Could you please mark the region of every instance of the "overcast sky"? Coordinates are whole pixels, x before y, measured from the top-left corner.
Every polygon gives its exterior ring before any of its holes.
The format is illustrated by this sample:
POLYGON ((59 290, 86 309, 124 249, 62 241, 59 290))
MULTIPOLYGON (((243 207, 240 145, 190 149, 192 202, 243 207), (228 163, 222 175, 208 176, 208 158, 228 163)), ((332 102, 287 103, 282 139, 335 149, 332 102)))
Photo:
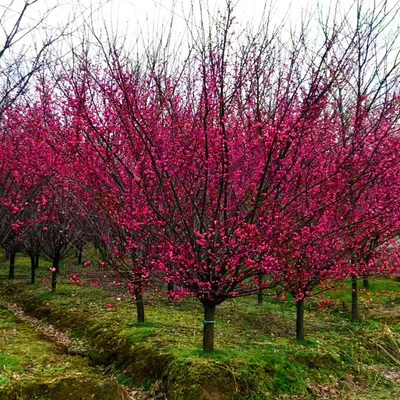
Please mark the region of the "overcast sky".
MULTIPOLYGON (((226 0, 58 0, 39 0, 33 6, 29 8, 22 25, 23 29, 34 24, 57 4, 47 17, 44 25, 47 33, 41 33, 42 38, 52 30, 53 34, 69 20, 74 30, 73 39, 77 44, 83 35, 84 25, 88 23, 106 42, 104 26, 113 35, 120 37, 126 36, 128 42, 134 43, 138 37, 154 37, 154 32, 162 30, 162 26, 174 16, 173 30, 177 41, 187 33, 187 21, 192 14, 192 21, 198 23, 200 12, 200 5, 205 9, 209 9, 211 14, 215 16, 218 10, 226 10, 226 0), (195 4, 191 12, 191 3, 195 4)), ((352 3, 348 0, 338 1, 341 5, 335 9, 336 1, 324 0, 282 0, 276 1, 250 0, 231 0, 235 5, 234 9, 235 23, 239 32, 246 24, 254 27, 258 25, 264 8, 272 7, 272 24, 279 24, 286 15, 286 21, 283 34, 287 33, 294 26, 300 24, 302 18, 312 15, 315 21, 321 12, 332 17, 335 13, 339 15, 339 19, 345 15, 351 19, 355 18, 355 12, 350 12, 350 7, 357 4, 357 0, 352 3)), ((0 0, 0 19, 4 10, 8 8, 8 13, 3 15, 2 22, 6 29, 12 24, 23 6, 25 0, 0 0)), ((34 40, 29 35, 20 42, 26 46, 30 46, 39 41, 37 32, 34 40)), ((398 7, 398 0, 387 0, 387 8, 398 7)), ((365 8, 372 7, 374 0, 363 0, 365 8)), ((318 35, 317 29, 314 35, 318 35)))

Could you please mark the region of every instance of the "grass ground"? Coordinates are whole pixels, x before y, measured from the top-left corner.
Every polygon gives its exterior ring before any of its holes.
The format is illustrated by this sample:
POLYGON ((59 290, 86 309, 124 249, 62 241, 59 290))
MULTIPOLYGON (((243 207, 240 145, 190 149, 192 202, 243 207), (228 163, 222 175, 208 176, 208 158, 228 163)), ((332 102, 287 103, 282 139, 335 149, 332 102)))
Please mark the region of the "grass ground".
MULTIPOLYGON (((154 294, 146 296, 146 323, 136 324, 134 306, 120 287, 93 287, 88 279, 88 285, 82 286, 69 283, 66 276, 62 277, 56 293, 50 292, 44 283, 49 272, 43 269, 36 284, 24 289, 23 297, 38 300, 37 310, 42 308, 49 321, 59 327, 69 329, 70 336, 89 346, 88 354, 94 362, 114 365, 118 379, 123 384, 139 385, 156 392, 161 385, 169 394, 168 399, 310 399, 400 399, 400 282, 389 279, 371 280, 369 290, 361 290, 361 309, 363 321, 357 324, 350 322, 349 315, 351 292, 347 283, 312 298, 307 302, 305 324, 307 340, 300 342, 294 341, 295 311, 292 298, 283 301, 275 298, 273 292, 267 293, 261 306, 251 297, 227 301, 218 308, 216 319, 216 350, 212 355, 204 356, 201 351, 203 309, 195 299, 187 299, 181 302, 170 302, 154 294)), ((21 255, 17 260, 18 276, 28 275, 29 264, 21 255)), ((85 273, 82 268, 83 281, 85 273)))
POLYGON ((22 399, 26 400, 43 399, 53 400, 62 399, 88 399, 95 395, 96 399, 113 400, 117 399, 117 391, 116 386, 103 376, 89 367, 87 359, 66 355, 63 350, 57 347, 51 342, 46 340, 32 327, 19 321, 12 313, 4 309, 0 309, 0 399, 22 399))

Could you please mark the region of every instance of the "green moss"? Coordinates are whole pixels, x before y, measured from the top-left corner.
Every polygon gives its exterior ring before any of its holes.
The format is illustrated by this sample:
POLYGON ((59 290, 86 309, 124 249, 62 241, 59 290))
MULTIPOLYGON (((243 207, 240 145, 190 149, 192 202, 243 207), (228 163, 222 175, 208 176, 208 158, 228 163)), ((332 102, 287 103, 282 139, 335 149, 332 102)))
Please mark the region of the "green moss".
POLYGON ((116 385, 112 383, 99 382, 89 378, 65 378, 46 382, 26 381, 14 385, 12 391, 8 393, 8 400, 20 399, 28 400, 32 399, 49 400, 87 400, 95 398, 97 400, 117 400, 118 396, 117 392, 116 385))
POLYGON ((163 350, 151 343, 144 342, 135 345, 132 349, 130 362, 126 369, 139 385, 144 385, 147 379, 149 379, 153 382, 167 375, 167 370, 171 361, 174 359, 170 352, 163 350))
POLYGON ((144 328, 157 328, 162 326, 162 324, 156 322, 150 321, 146 321, 144 322, 135 322, 131 323, 128 325, 129 327, 144 328))
POLYGON ((281 394, 293 394, 297 395, 301 394, 305 394, 307 387, 306 379, 307 374, 305 369, 300 364, 287 362, 279 365, 276 368, 275 378, 273 384, 276 393, 281 394))
POLYGON ((0 329, 4 327, 8 327, 13 324, 14 323, 12 323, 8 321, 0 321, 0 329))
POLYGON ((206 398, 232 399, 237 390, 232 373, 225 365, 216 363, 210 359, 198 359, 186 361, 184 360, 174 360, 171 364, 168 374, 167 390, 171 400, 188 400, 206 398))
POLYGON ((57 294, 51 291, 45 291, 43 292, 38 294, 37 297, 40 300, 49 300, 55 297, 57 294))
POLYGON ((0 338, 0 367, 1 371, 0 390, 0 399, 14 400, 39 399, 43 400, 86 399, 116 400, 118 393, 116 383, 90 368, 86 359, 79 357, 67 356, 62 349, 55 347, 53 343, 43 339, 33 328, 23 323, 19 323, 11 313, 1 312, 0 319, 4 323, 1 329, 3 334, 0 338))
POLYGON ((120 373, 119 372, 116 376, 116 379, 118 383, 124 385, 124 386, 133 387, 137 385, 133 377, 127 377, 120 373))
POLYGON ((10 355, 0 353, 0 368, 4 368, 16 366, 19 366, 21 361, 20 362, 20 358, 9 356, 10 355))
POLYGON ((156 335, 157 332, 155 328, 142 326, 144 327, 139 327, 129 331, 126 335, 126 340, 131 344, 133 344, 143 342, 148 338, 156 335))

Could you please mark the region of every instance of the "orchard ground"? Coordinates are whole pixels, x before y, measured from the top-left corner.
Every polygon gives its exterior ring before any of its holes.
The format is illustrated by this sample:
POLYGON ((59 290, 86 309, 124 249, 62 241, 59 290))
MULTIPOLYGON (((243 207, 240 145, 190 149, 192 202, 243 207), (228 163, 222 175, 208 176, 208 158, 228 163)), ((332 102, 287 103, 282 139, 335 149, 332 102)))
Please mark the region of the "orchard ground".
POLYGON ((400 282, 389 278, 371 279, 368 290, 362 289, 360 294, 363 322, 356 324, 350 321, 350 284, 346 282, 329 291, 310 298, 306 305, 306 341, 295 341, 295 309, 293 300, 289 296, 284 300, 276 296, 276 291, 266 292, 263 304, 258 306, 256 297, 240 298, 226 302, 218 308, 216 318, 216 352, 206 356, 201 351, 202 329, 202 308, 195 298, 171 303, 162 291, 146 295, 146 323, 136 323, 135 309, 122 286, 106 284, 92 274, 97 272, 80 267, 66 268, 75 262, 73 255, 65 261, 56 294, 50 291, 49 263, 41 261, 36 285, 28 285, 29 259, 19 253, 16 262, 16 279, 12 282, 7 280, 7 260, 1 255, 1 295, 4 310, 7 305, 16 303, 28 314, 44 320, 60 331, 67 332, 73 345, 84 357, 53 356, 54 348, 49 343, 37 345, 34 328, 19 324, 14 316, 3 310, 0 324, 3 334, 0 350, 0 398, 9 398, 11 392, 17 398, 44 398, 36 391, 50 382, 53 391, 60 391, 60 383, 68 374, 83 376, 95 385, 99 382, 112 382, 147 390, 154 398, 182 399, 400 399, 400 282), (80 273, 80 284, 70 281, 67 270, 80 273), (103 368, 104 377, 90 370, 87 361, 103 368), (18 388, 19 392, 13 392, 10 388, 18 388))
POLYGON ((88 365, 88 360, 82 357, 74 357, 65 353, 62 347, 56 346, 50 341, 45 339, 34 327, 20 322, 13 313, 4 309, 0 309, 0 328, 1 332, 0 347, 0 399, 7 399, 66 399, 89 398, 94 395, 96 399, 103 400, 117 398, 117 386, 113 379, 108 378, 88 365))

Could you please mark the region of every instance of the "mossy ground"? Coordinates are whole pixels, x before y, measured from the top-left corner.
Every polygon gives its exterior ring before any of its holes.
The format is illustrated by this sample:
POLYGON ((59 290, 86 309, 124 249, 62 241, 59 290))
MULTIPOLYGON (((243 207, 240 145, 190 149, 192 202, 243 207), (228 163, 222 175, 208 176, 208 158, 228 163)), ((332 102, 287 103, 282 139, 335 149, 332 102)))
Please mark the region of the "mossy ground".
MULTIPOLYGON (((71 285, 65 275, 60 281, 56 293, 52 293, 40 280, 29 288, 13 286, 11 295, 30 312, 42 317, 61 329, 68 329, 71 337, 79 339, 88 345, 88 354, 93 362, 115 366, 119 383, 141 386, 156 391, 160 386, 169 393, 167 399, 340 399, 400 399, 400 304, 400 282, 387 278, 377 280, 371 279, 369 290, 361 290, 360 302, 363 321, 357 324, 350 322, 349 315, 351 293, 349 283, 345 282, 334 289, 314 296, 306 303, 306 341, 300 342, 294 341, 295 312, 293 299, 277 300, 273 292, 267 293, 263 304, 258 306, 254 297, 226 301, 217 310, 216 322, 215 353, 205 356, 201 350, 203 309, 195 298, 174 303, 154 294, 146 297, 146 323, 135 323, 135 308, 126 296, 122 301, 117 300, 126 293, 119 287, 93 287, 87 279, 88 286, 71 285)), ((28 272, 17 262, 21 275, 28 272)), ((10 292, 3 284, 3 295, 10 292)), ((82 268, 83 279, 86 271, 82 268)))
POLYGON ((68 356, 62 350, 54 346, 52 342, 45 340, 29 325, 19 322, 11 312, 1 309, 0 314, 0 399, 19 399, 23 400, 38 399, 88 399, 92 398, 113 400, 117 398, 117 389, 115 383, 92 369, 88 364, 87 360, 81 357, 68 356))

